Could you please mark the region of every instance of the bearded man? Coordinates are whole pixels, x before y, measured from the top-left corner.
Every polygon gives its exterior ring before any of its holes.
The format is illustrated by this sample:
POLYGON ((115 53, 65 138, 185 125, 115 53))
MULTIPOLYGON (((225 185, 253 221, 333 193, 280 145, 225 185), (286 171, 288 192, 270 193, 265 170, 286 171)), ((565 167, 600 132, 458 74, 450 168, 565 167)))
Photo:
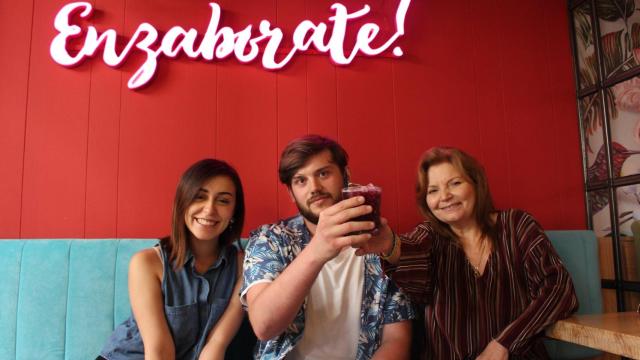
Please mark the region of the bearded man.
POLYGON ((244 261, 244 282, 240 297, 249 314, 250 321, 259 341, 255 354, 255 359, 358 359, 408 359, 411 340, 411 321, 415 314, 407 298, 391 280, 384 275, 379 256, 374 254, 356 256, 356 250, 372 239, 373 222, 352 220, 373 211, 361 195, 341 201, 341 189, 348 184, 348 154, 338 143, 325 137, 309 135, 290 142, 282 153, 279 168, 279 180, 286 186, 299 211, 298 215, 273 224, 264 225, 251 233, 244 261))

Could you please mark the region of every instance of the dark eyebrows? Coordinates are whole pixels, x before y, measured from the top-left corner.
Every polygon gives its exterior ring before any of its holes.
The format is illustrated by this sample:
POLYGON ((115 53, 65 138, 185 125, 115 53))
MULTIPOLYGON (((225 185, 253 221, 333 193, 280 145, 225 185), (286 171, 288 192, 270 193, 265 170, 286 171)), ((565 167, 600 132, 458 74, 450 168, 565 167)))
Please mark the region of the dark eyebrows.
MULTIPOLYGON (((225 191, 221 192, 219 192, 214 195, 217 196, 232 196, 233 198, 234 194, 231 192, 225 191)), ((205 188, 200 188, 197 194, 203 193, 207 194, 210 192, 205 188)))
POLYGON ((313 173, 316 174, 317 174, 321 172, 326 171, 331 169, 331 164, 328 165, 318 169, 313 173))
MULTIPOLYGON (((330 171, 334 165, 335 166, 338 167, 333 162, 330 163, 314 171, 312 176, 316 176, 320 173, 324 171, 330 171)), ((297 180, 302 180, 307 178, 308 176, 306 175, 295 173, 291 179, 291 183, 292 183, 297 180)))
MULTIPOLYGON (((456 176, 454 177, 453 177, 448 180, 447 179, 447 184, 453 181, 457 180, 461 180, 465 181, 466 179, 462 176, 456 176)), ((429 188, 437 188, 437 185, 430 184, 426 187, 429 188)))

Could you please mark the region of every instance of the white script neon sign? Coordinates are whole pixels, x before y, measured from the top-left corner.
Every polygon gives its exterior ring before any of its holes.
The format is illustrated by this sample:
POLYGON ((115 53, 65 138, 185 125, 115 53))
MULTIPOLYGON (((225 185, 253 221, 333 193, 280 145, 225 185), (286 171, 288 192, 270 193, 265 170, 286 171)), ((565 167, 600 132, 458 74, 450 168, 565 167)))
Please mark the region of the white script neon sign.
MULTIPOLYGON (((365 16, 371 10, 367 4, 357 11, 349 12, 343 4, 335 3, 331 7, 335 14, 327 20, 333 24, 328 34, 328 23, 322 22, 316 24, 309 20, 305 20, 299 23, 293 32, 291 48, 277 61, 276 56, 280 49, 283 38, 283 31, 266 20, 261 20, 255 35, 251 24, 238 32, 227 26, 220 27, 221 7, 215 3, 210 3, 211 13, 210 21, 201 41, 196 45, 196 40, 200 35, 196 29, 191 28, 187 30, 179 26, 172 27, 159 40, 159 34, 155 27, 148 23, 141 23, 120 53, 116 50, 117 34, 114 29, 108 29, 100 34, 94 26, 88 26, 84 29, 71 23, 71 19, 77 12, 81 18, 89 18, 94 10, 89 2, 75 2, 65 5, 56 15, 54 24, 57 34, 50 44, 50 54, 54 61, 63 66, 75 66, 88 57, 93 57, 101 47, 104 64, 114 67, 120 66, 135 48, 146 54, 145 60, 128 81, 128 88, 136 89, 148 83, 155 74, 160 56, 175 58, 181 53, 192 59, 202 59, 206 60, 223 59, 233 54, 237 60, 243 63, 251 62, 261 54, 262 66, 266 69, 275 70, 280 69, 290 62, 296 53, 307 51, 312 45, 318 52, 329 54, 334 63, 341 65, 350 64, 358 53, 370 56, 378 55, 389 49, 404 32, 404 21, 411 0, 399 0, 395 18, 396 31, 380 46, 372 47, 372 43, 380 33, 380 26, 374 23, 365 23, 358 29, 355 44, 349 53, 345 54, 344 44, 348 21, 365 16), (71 55, 67 48, 68 43, 84 34, 84 42, 80 50, 71 55), (261 49, 261 43, 266 43, 261 49)), ((403 52, 397 45, 391 52, 396 56, 402 56, 403 52)))

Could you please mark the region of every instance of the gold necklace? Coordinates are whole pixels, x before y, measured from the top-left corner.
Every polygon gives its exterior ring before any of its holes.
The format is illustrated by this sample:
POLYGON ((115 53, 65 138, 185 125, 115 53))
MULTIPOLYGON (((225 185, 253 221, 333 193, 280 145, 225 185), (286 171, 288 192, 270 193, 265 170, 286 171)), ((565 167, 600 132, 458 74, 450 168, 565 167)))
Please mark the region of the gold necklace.
POLYGON ((467 261, 471 265, 475 277, 478 278, 482 275, 480 272, 480 267, 482 263, 483 260, 486 241, 482 237, 481 239, 481 243, 482 241, 480 256, 477 265, 473 264, 469 258, 467 256, 467 261))

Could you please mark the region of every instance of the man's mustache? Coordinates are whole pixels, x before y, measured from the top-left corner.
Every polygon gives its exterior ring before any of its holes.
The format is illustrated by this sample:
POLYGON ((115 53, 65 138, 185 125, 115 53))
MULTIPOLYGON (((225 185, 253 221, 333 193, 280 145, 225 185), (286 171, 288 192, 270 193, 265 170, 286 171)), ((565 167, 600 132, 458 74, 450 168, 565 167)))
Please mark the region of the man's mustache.
POLYGON ((309 206, 315 201, 322 198, 327 198, 325 197, 331 198, 331 194, 330 194, 326 192, 321 192, 311 197, 307 202, 307 206, 309 206))

